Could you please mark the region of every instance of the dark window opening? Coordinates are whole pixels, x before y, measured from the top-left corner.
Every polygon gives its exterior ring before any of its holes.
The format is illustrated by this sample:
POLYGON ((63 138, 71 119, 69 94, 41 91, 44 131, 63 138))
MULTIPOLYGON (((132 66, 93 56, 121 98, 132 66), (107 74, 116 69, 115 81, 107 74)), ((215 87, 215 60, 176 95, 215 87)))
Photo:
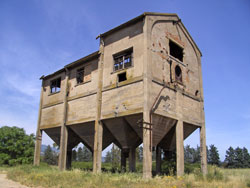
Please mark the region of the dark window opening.
POLYGON ((176 81, 181 82, 182 82, 182 72, 181 68, 177 65, 175 68, 175 77, 176 81))
POLYGON ((50 85, 51 93, 55 93, 60 91, 61 87, 61 78, 57 78, 57 79, 52 80, 50 85))
POLYGON ((121 82, 127 80, 126 73, 125 71, 124 73, 118 74, 118 82, 121 82))
POLYGON ((196 90, 195 95, 196 96, 198 96, 199 92, 199 90, 196 90))
POLYGON ((77 84, 83 83, 84 81, 84 68, 81 68, 77 70, 76 76, 77 84))
POLYGON ((170 55, 174 57, 182 62, 183 60, 183 49, 175 43, 170 40, 169 44, 170 50, 170 55))
POLYGON ((119 53, 119 54, 114 56, 114 71, 123 70, 121 69, 127 68, 132 66, 132 51, 131 49, 129 50, 125 51, 127 52, 119 53))

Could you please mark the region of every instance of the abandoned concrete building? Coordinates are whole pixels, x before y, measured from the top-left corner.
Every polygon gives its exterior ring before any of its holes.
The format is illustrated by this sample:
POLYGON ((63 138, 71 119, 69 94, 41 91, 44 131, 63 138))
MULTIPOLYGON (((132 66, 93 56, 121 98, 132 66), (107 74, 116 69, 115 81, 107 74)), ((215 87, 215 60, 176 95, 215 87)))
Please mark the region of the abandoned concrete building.
POLYGON ((127 157, 130 171, 135 171, 135 149, 143 143, 143 178, 150 178, 152 174, 152 151, 156 151, 156 171, 161 172, 161 151, 167 152, 176 151, 177 176, 184 175, 184 140, 197 129, 200 129, 201 167, 203 173, 207 172, 206 141, 201 63, 201 52, 183 24, 177 14, 153 13, 143 13, 143 14, 98 36, 100 43, 99 50, 89 55, 69 64, 52 74, 41 77, 42 83, 34 160, 34 165, 39 165, 42 136, 43 131, 60 147, 59 162, 59 168, 63 170, 70 166, 72 149, 81 142, 93 153, 93 172, 97 173, 101 171, 101 159, 103 150, 113 143, 121 149, 121 167, 125 167, 127 157))

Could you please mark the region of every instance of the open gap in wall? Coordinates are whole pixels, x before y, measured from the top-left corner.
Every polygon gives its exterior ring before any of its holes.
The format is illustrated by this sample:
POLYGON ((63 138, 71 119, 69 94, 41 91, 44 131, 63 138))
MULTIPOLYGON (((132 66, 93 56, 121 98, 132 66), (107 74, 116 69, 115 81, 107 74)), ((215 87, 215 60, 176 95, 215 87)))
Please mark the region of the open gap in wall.
POLYGON ((120 170, 121 158, 121 150, 116 144, 112 143, 104 150, 103 149, 102 156, 102 169, 106 170, 104 171, 118 172, 120 170))
POLYGON ((92 153, 84 144, 80 143, 72 149, 72 167, 74 168, 78 168, 86 170, 92 170, 93 166, 92 159, 92 153))
POLYGON ((182 62, 183 62, 183 48, 182 48, 174 42, 170 40, 169 42, 170 54, 170 55, 174 57, 182 62))
POLYGON ((126 72, 119 74, 118 75, 118 82, 126 81, 127 79, 126 72))
POLYGON ((199 128, 197 128, 192 134, 185 139, 184 144, 184 157, 185 163, 193 164, 196 163, 200 163, 200 141, 199 132, 199 128))
POLYGON ((40 155, 41 157, 41 161, 46 163, 50 165, 57 165, 58 163, 60 149, 58 145, 49 137, 45 131, 43 131, 42 138, 42 142, 40 155))

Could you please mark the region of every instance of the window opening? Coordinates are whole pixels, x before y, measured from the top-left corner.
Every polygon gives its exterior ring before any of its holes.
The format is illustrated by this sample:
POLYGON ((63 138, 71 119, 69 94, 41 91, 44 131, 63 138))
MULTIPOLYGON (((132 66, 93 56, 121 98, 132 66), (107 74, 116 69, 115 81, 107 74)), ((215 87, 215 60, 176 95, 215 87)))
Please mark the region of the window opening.
POLYGON ((81 68, 77 70, 76 78, 77 82, 77 84, 83 83, 84 81, 84 68, 81 68))
POLYGON ((183 48, 182 48, 175 43, 170 40, 169 43, 170 51, 170 55, 174 57, 182 62, 183 62, 183 48))
POLYGON ((132 52, 131 50, 126 52, 125 51, 122 55, 118 55, 114 56, 114 71, 123 70, 121 69, 127 68, 132 66, 132 52))
POLYGON ((196 90, 195 95, 196 96, 198 96, 199 92, 199 90, 196 90))
POLYGON ((118 82, 126 81, 127 80, 126 73, 125 71, 124 73, 118 74, 118 82))
POLYGON ((181 68, 177 65, 175 68, 175 77, 176 81, 181 82, 182 82, 182 72, 181 68))
POLYGON ((50 87, 51 91, 51 93, 59 92, 61 88, 61 78, 58 78, 53 80, 52 79, 50 87))

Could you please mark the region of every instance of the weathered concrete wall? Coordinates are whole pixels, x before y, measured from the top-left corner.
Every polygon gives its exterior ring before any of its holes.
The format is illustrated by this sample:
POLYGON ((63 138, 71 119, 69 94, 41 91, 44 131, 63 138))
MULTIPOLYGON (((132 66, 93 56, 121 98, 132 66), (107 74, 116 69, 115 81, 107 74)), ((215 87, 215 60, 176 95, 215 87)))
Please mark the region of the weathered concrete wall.
POLYGON ((151 68, 152 79, 150 101, 151 105, 163 86, 163 79, 169 88, 164 89, 162 95, 169 98, 160 102, 159 107, 156 111, 156 113, 177 119, 179 113, 182 113, 182 117, 183 121, 194 123, 199 126, 202 121, 201 116, 201 110, 199 102, 201 98, 200 93, 200 79, 198 63, 198 58, 200 55, 190 37, 182 26, 181 24, 174 24, 172 20, 178 20, 178 17, 150 16, 151 26, 151 36, 149 44, 149 50, 152 70, 151 68), (183 63, 170 56, 169 41, 170 40, 176 43, 184 49, 184 54, 183 63), (176 64, 180 66, 182 70, 182 84, 172 83, 170 78, 172 75, 172 82, 175 82, 175 68, 176 64), (180 103, 182 111, 178 112, 176 106, 176 86, 179 87, 183 95, 180 103), (172 63, 170 67, 170 59, 172 63))
POLYGON ((102 113, 102 118, 108 118, 115 117, 121 115, 125 115, 132 114, 138 112, 142 112, 143 98, 142 76, 143 72, 143 36, 142 32, 143 22, 139 21, 121 30, 119 30, 111 34, 104 38, 104 42, 105 46, 104 51, 104 59, 103 82, 103 90, 102 113), (113 55, 130 48, 133 48, 132 66, 124 70, 120 70, 115 72, 113 70, 114 62, 113 55), (118 74, 126 71, 127 79, 128 80, 118 83, 118 74))
POLYGON ((97 76, 98 68, 97 70, 98 63, 98 59, 95 59, 88 62, 83 63, 70 70, 69 86, 68 105, 67 121, 67 125, 79 123, 84 122, 93 121, 95 120, 96 108, 96 95, 97 81, 97 76), (80 84, 77 84, 76 77, 76 73, 79 68, 83 68, 84 66, 84 82, 80 84))
POLYGON ((41 123, 40 128, 42 129, 56 127, 61 126, 63 118, 63 102, 64 92, 62 88, 66 87, 65 86, 65 73, 60 73, 57 75, 53 76, 46 80, 44 80, 43 95, 43 101, 41 117, 41 123), (56 93, 51 93, 50 90, 50 82, 55 79, 61 77, 61 91, 56 93))

